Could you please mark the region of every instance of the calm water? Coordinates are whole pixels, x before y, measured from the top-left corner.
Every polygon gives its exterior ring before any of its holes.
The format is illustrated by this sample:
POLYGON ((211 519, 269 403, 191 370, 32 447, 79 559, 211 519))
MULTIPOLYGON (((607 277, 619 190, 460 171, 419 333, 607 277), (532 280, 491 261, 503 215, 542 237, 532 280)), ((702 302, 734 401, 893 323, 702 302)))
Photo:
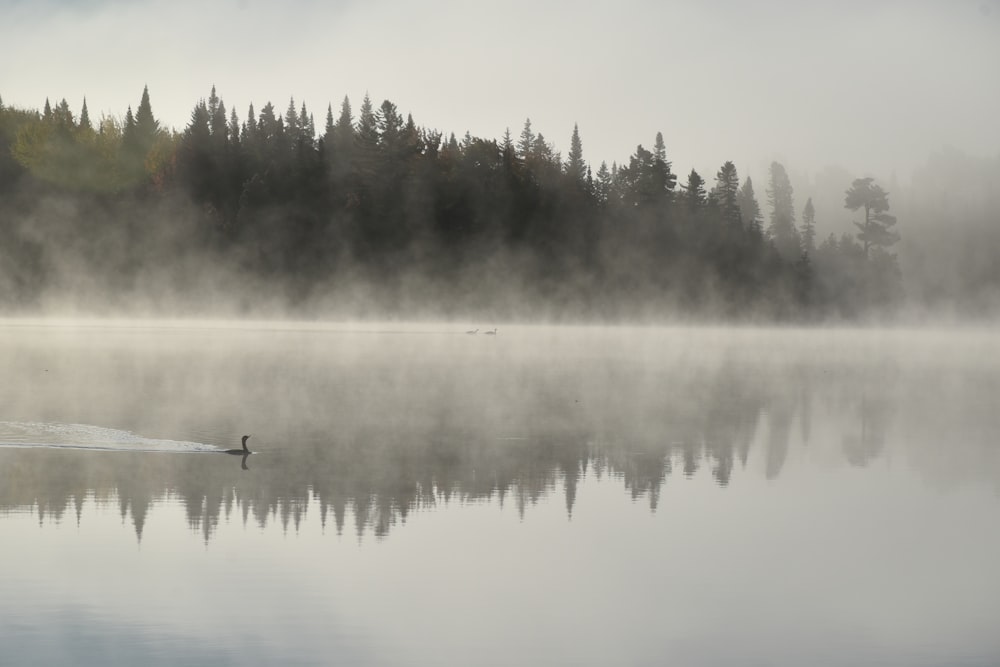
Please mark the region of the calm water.
POLYGON ((0 332, 0 665, 315 665, 1000 665, 1000 337, 994 332, 804 331, 694 329, 502 328, 496 337, 464 335, 466 327, 122 326, 5 323, 0 332), (256 453, 247 458, 218 454, 246 433, 256 453))

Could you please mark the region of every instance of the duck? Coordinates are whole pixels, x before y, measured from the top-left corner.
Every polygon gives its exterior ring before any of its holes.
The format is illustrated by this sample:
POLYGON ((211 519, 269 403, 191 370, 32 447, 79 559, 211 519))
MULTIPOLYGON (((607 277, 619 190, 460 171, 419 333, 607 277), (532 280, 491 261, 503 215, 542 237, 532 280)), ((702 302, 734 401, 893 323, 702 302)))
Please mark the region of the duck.
POLYGON ((247 455, 252 453, 247 446, 247 440, 252 436, 248 435, 244 435, 242 438, 242 449, 232 449, 224 450, 224 453, 234 455, 247 455))
POLYGON ((497 328, 494 328, 494 329, 495 330, 483 332, 486 334, 484 335, 496 335, 497 333, 497 328))

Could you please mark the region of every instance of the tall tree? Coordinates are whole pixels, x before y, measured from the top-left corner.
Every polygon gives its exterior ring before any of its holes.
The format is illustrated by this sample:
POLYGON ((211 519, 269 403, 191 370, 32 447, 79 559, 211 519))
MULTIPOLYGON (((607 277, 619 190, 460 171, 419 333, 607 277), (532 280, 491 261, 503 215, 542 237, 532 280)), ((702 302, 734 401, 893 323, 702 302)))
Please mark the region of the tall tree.
POLYGON ((665 162, 667 161, 665 144, 662 133, 658 131, 655 136, 654 149, 653 153, 655 158, 665 162))
POLYGON ((92 130, 93 128, 89 117, 89 113, 86 100, 84 96, 78 126, 82 130, 92 130))
POLYGON ((689 208, 694 211, 700 209, 706 202, 706 193, 704 180, 693 167, 688 177, 687 183, 684 187, 684 198, 689 208))
POLYGON ((535 144, 536 138, 532 128, 530 118, 527 118, 523 128, 517 145, 518 155, 523 161, 527 161, 531 157, 533 148, 535 144))
POLYGON ((719 206, 724 219, 735 228, 741 227, 741 215, 738 198, 739 182, 736 167, 731 161, 726 161, 717 173, 716 178, 716 185, 714 191, 716 201, 719 206))
POLYGON ((810 197, 807 201, 802 214, 802 225, 801 232, 803 251, 811 256, 815 254, 815 239, 816 235, 815 224, 815 210, 810 197))
POLYGON ((574 122, 574 128, 571 137, 570 150, 568 156, 568 160, 565 167, 566 173, 574 182, 583 183, 586 173, 586 165, 583 159, 582 144, 579 134, 578 125, 574 122))
POLYGON ((762 233, 762 224, 763 220, 759 204, 756 198, 751 178, 748 176, 739 191, 738 196, 738 201, 741 218, 747 229, 751 234, 760 237, 762 233))
POLYGON ((790 261, 795 261, 799 258, 801 251, 799 235, 794 223, 795 219, 793 205, 793 189, 784 166, 775 161, 771 163, 769 171, 769 186, 767 190, 768 203, 771 207, 771 216, 768 230, 768 236, 781 256, 790 261))
POLYGON ((363 151, 369 151, 373 152, 379 141, 379 134, 378 123, 370 97, 366 92, 361 107, 356 132, 356 140, 363 151))
POLYGON ((880 186, 874 184, 874 179, 869 177, 854 180, 852 186, 846 193, 845 208, 854 211, 864 209, 865 216, 863 221, 854 223, 859 229, 857 236, 863 245, 866 258, 868 256, 870 247, 874 245, 883 249, 887 248, 899 240, 899 234, 891 229, 896 223, 896 218, 886 212, 889 208, 888 195, 880 186))
POLYGON ((612 178, 611 173, 606 162, 603 160, 597 173, 597 177, 595 187, 595 191, 598 201, 602 203, 608 202, 610 198, 612 189, 612 178))
POLYGON ((151 106, 148 87, 144 87, 141 99, 135 115, 135 127, 139 143, 147 150, 155 141, 159 132, 160 128, 159 122, 154 117, 151 106))

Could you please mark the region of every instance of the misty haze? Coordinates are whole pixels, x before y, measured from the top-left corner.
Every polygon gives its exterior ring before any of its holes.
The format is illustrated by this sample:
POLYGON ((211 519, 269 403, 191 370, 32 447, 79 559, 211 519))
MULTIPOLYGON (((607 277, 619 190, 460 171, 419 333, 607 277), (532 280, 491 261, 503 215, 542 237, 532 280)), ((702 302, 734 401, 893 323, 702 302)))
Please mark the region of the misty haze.
POLYGON ((454 0, 368 3, 47 0, 6 4, 0 20, 0 266, 0 664, 23 665, 890 665, 1000 665, 1000 534, 1000 133, 1000 88, 1000 1, 683 4, 642 0, 583 7, 563 1, 474 8, 454 0))

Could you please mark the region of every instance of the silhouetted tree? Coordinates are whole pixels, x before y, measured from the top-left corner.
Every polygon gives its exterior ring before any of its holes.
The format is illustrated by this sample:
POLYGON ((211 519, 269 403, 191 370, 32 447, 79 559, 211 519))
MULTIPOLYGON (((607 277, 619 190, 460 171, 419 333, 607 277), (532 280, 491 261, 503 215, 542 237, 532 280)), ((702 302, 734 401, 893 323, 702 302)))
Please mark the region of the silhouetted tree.
POLYGON ((567 176, 574 182, 581 183, 584 181, 586 170, 586 165, 583 159, 582 144, 580 138, 577 124, 575 124, 571 138, 570 150, 565 168, 567 176))
POLYGON ((741 228, 741 215, 739 203, 739 182, 736 167, 731 161, 727 161, 720 169, 716 176, 716 186, 714 190, 715 198, 719 206, 723 219, 735 228, 741 228))
POLYGON ((815 227, 815 210, 810 197, 807 201, 802 213, 802 225, 801 234, 803 251, 812 256, 815 252, 815 238, 816 234, 815 227))
POLYGON ((763 220, 759 205, 756 199, 751 178, 748 176, 745 180, 738 194, 738 199, 741 218, 743 222, 752 236, 760 237, 762 234, 762 224, 763 220))
POLYGON ((888 195, 881 187, 873 183, 874 179, 869 177, 854 180, 851 188, 846 192, 845 208, 854 211, 864 209, 864 221, 854 223, 859 229, 857 236, 863 245, 866 257, 868 256, 870 247, 875 246, 885 249, 897 242, 899 238, 899 234, 891 229, 896 223, 896 218, 886 212, 889 210, 888 195))
POLYGON ((767 190, 768 203, 771 207, 771 217, 767 232, 768 236, 781 256, 787 260, 793 261, 797 260, 801 252, 801 246, 799 236, 794 223, 793 196, 793 190, 784 167, 779 162, 772 162, 769 171, 769 186, 767 190))
POLYGON ((689 174, 687 182, 684 188, 684 197, 687 207, 692 211, 697 211, 706 204, 706 198, 705 183, 703 178, 693 168, 689 174))

